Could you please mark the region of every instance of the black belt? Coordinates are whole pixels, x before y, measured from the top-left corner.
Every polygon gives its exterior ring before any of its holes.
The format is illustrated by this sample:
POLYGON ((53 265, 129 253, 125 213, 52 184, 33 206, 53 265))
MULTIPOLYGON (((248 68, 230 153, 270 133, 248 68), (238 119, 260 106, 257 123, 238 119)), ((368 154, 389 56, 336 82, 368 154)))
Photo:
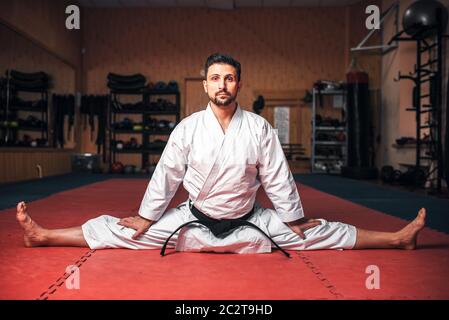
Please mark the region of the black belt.
POLYGON ((191 212, 197 219, 183 224, 176 229, 166 240, 161 250, 160 254, 164 256, 167 244, 174 234, 175 234, 182 228, 186 226, 191 224, 196 223, 200 224, 210 229, 213 234, 218 237, 225 233, 234 229, 241 226, 248 226, 256 229, 266 236, 274 245, 274 246, 280 250, 288 257, 290 257, 290 254, 280 247, 275 241, 256 225, 248 221, 247 220, 251 217, 254 212, 254 208, 248 213, 242 217, 235 219, 225 219, 219 220, 211 218, 207 216, 192 205, 191 201, 189 199, 189 207, 191 212))

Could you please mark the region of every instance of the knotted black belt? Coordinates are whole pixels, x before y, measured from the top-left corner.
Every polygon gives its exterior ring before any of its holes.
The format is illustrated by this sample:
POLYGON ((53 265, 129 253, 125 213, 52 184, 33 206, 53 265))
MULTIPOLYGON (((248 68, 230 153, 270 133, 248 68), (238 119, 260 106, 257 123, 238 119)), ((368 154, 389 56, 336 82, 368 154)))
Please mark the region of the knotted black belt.
POLYGON ((176 234, 179 230, 188 225, 195 223, 200 224, 210 229, 213 234, 217 237, 238 227, 243 226, 248 226, 258 230, 264 235, 272 242, 274 246, 280 250, 288 257, 290 257, 290 254, 280 247, 275 241, 256 225, 248 221, 247 220, 251 217, 254 212, 254 207, 250 212, 243 216, 239 218, 235 219, 225 219, 219 220, 211 218, 207 216, 192 205, 191 201, 189 199, 189 206, 190 210, 197 220, 193 220, 183 224, 178 227, 166 240, 163 246, 162 246, 160 254, 164 256, 167 244, 174 234, 176 234))

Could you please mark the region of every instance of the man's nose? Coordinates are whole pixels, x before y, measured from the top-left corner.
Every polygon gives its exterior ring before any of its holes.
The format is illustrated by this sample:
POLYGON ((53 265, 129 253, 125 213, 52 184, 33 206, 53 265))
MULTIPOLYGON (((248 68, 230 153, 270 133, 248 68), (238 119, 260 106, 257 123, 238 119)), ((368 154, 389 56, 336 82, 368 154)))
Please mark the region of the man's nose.
POLYGON ((226 88, 226 83, 224 79, 222 81, 221 79, 218 83, 218 86, 220 90, 224 88, 226 88))

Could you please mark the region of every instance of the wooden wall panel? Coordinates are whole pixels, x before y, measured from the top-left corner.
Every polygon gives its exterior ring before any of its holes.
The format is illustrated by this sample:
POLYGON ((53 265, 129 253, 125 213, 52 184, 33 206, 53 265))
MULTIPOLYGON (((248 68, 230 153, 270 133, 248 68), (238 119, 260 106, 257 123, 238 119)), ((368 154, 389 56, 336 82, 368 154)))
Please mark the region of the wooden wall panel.
POLYGON ((81 32, 76 30, 67 30, 65 26, 65 20, 67 16, 65 13, 65 8, 74 2, 63 0, 56 1, 50 0, 0 0, 0 20, 22 33, 26 35, 41 46, 46 48, 54 54, 66 61, 75 67, 79 67, 81 55, 80 51, 81 41, 81 32))
MULTIPOLYGON (((242 63, 242 77, 243 87, 237 100, 244 109, 252 111, 252 104, 257 96, 256 92, 267 91, 294 91, 303 93, 319 79, 344 80, 347 65, 345 59, 347 44, 345 40, 346 24, 344 7, 326 8, 309 8, 241 9, 233 11, 227 11, 204 9, 162 9, 146 8, 117 10, 104 8, 87 10, 83 37, 85 52, 84 58, 85 84, 87 94, 107 94, 106 77, 108 72, 128 74, 139 72, 145 75, 151 82, 175 80, 180 84, 183 114, 190 114, 196 107, 185 111, 185 78, 199 78, 207 56, 218 51, 231 54, 242 63)), ((91 151, 92 143, 83 138, 83 151, 91 151)), ((298 116, 293 116, 294 126, 302 121, 298 110, 298 116)), ((302 137, 293 136, 292 141, 304 140, 302 137)), ((197 94, 206 95, 203 91, 197 94)))
POLYGON ((143 9, 93 9, 86 12, 85 44, 85 65, 87 76, 87 91, 91 93, 106 93, 106 74, 111 71, 126 73, 141 72, 152 81, 175 79, 182 84, 185 77, 198 77, 207 56, 216 51, 229 52, 242 62, 242 79, 244 86, 240 98, 242 105, 249 106, 253 99, 252 90, 259 89, 287 90, 310 87, 318 78, 342 80, 345 68, 344 62, 345 44, 342 40, 344 33, 344 8, 250 9, 243 9, 230 12, 201 9, 143 9), (325 27, 321 21, 326 21, 325 27))
POLYGON ((312 127, 312 110, 310 106, 308 105, 301 105, 300 108, 300 115, 301 113, 300 121, 300 125, 301 131, 299 143, 301 143, 305 150, 304 151, 304 155, 307 157, 311 157, 311 149, 312 127))
MULTIPOLYGON (((365 25, 365 21, 368 16, 365 12, 365 8, 369 5, 377 5, 382 10, 383 7, 382 0, 373 0, 367 1, 365 0, 346 8, 347 12, 347 44, 345 70, 350 66, 351 57, 355 57, 361 69, 368 73, 369 77, 369 84, 371 89, 379 89, 381 86, 381 71, 382 55, 377 54, 373 51, 360 51, 355 53, 351 53, 350 48, 356 47, 366 37, 370 30, 366 29, 365 25)), ((382 45, 382 33, 377 30, 365 44, 365 46, 378 45, 382 45)), ((388 18, 392 20, 392 15, 388 18)), ((389 8, 386 5, 385 8, 389 8)))
POLYGON ((310 121, 311 109, 311 104, 306 104, 300 100, 305 94, 305 90, 282 90, 278 91, 269 90, 265 91, 255 91, 256 96, 261 95, 264 97, 266 106, 262 111, 260 115, 265 118, 268 122, 274 126, 274 107, 288 106, 290 110, 290 115, 289 140, 291 144, 301 144, 305 149, 304 156, 310 157, 310 139, 311 125, 310 121))
POLYGON ((203 82, 202 78, 193 78, 189 79, 186 79, 185 84, 185 91, 184 89, 185 95, 184 102, 183 106, 184 106, 181 116, 185 117, 193 113, 204 109, 209 102, 208 96, 204 92, 203 82))
POLYGON ((71 171, 71 152, 62 150, 58 151, 45 151, 34 149, 27 150, 18 148, 19 149, 4 150, 0 148, 0 183, 5 183, 35 179, 39 179, 37 167, 35 166, 40 165, 42 169, 42 173, 43 177, 68 173, 71 171))

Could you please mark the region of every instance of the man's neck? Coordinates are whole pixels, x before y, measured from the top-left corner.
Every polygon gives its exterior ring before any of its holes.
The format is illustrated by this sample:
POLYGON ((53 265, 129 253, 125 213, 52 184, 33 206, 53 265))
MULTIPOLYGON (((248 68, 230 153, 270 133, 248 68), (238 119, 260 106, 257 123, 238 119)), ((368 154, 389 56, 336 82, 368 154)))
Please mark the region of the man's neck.
POLYGON ((210 105, 213 112, 220 124, 225 134, 228 127, 237 108, 237 104, 238 103, 234 102, 229 105, 225 107, 221 106, 220 107, 211 102, 210 105))

